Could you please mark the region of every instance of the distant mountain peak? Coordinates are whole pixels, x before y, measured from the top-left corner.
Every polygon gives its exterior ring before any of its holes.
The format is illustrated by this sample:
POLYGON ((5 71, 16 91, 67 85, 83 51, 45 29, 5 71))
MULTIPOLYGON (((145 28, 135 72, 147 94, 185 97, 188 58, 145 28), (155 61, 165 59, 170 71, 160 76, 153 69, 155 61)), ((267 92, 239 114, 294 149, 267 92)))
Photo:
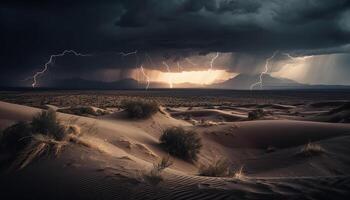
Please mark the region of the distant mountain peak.
POLYGON ((50 84, 44 86, 47 87, 51 88, 72 89, 134 89, 143 88, 143 85, 138 83, 138 81, 130 78, 111 82, 106 82, 93 80, 89 80, 78 77, 72 77, 74 78, 61 79, 57 79, 50 82, 50 84))
MULTIPOLYGON (((241 90, 250 89, 251 84, 257 83, 260 79, 260 74, 240 74, 232 78, 221 83, 215 84, 211 87, 217 88, 224 89, 243 89, 241 90)), ((290 79, 273 77, 269 74, 264 74, 263 77, 263 89, 290 89, 299 88, 307 85, 302 84, 290 79)))

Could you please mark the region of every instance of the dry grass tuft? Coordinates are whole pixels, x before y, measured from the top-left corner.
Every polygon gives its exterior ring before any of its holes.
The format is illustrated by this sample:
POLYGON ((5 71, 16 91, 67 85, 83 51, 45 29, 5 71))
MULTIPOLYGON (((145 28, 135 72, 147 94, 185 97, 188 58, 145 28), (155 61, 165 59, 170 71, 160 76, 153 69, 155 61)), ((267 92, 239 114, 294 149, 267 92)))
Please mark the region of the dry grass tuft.
POLYGON ((200 176, 219 177, 234 177, 234 178, 242 180, 243 179, 247 176, 245 176, 243 170, 243 166, 236 170, 233 170, 229 161, 225 158, 219 158, 221 159, 216 159, 211 163, 208 165, 204 165, 200 166, 199 170, 199 174, 200 176))
POLYGON ((63 140, 67 136, 67 132, 65 128, 62 124, 57 118, 57 115, 55 111, 51 109, 47 110, 49 111, 43 111, 39 114, 33 117, 32 122, 30 123, 33 135, 34 134, 41 134, 46 135, 52 137, 57 140, 63 140))
POLYGON ((64 146, 68 144, 68 142, 64 141, 58 141, 53 138, 49 136, 38 134, 32 136, 32 140, 30 144, 27 146, 25 148, 19 155, 15 161, 13 166, 17 169, 22 169, 32 162, 34 160, 39 157, 40 157, 45 154, 49 155, 50 154, 55 155, 53 156, 58 156, 59 154, 62 150, 64 146))
POLYGON ((13 167, 16 169, 22 169, 36 159, 44 155, 49 155, 58 156, 65 146, 71 141, 78 141, 81 134, 80 127, 75 125, 64 125, 57 119, 56 112, 51 110, 47 111, 44 111, 33 117, 32 122, 29 123, 21 122, 7 128, 2 135, 0 142, 2 149, 11 153, 13 161, 13 167))
POLYGON ((230 164, 228 160, 225 158, 221 158, 219 159, 215 159, 214 162, 213 162, 208 165, 204 165, 200 166, 199 170, 199 174, 200 176, 219 177, 227 177, 232 175, 232 172, 230 168, 230 164))
POLYGON ((263 109, 255 109, 257 110, 250 111, 248 114, 248 120, 258 120, 263 118, 266 114, 263 109))
POLYGON ((144 180, 152 185, 157 185, 164 180, 162 176, 162 172, 173 164, 173 162, 174 161, 170 160, 170 155, 163 157, 162 158, 158 163, 154 164, 153 163, 153 168, 151 169, 149 173, 143 175, 143 178, 144 180))
POLYGON ((320 145, 315 143, 310 142, 308 143, 303 147, 302 148, 297 154, 298 155, 306 157, 310 157, 320 155, 325 153, 326 152, 324 148, 320 145))
POLYGON ((58 109, 57 112, 59 112, 76 115, 89 117, 90 116, 101 116, 107 114, 108 114, 108 112, 101 109, 95 109, 89 106, 75 106, 77 107, 72 107, 68 108, 58 109))
POLYGON ((242 166, 238 169, 240 170, 236 170, 234 173, 233 177, 238 179, 241 180, 245 179, 246 177, 243 171, 244 167, 242 166))
POLYGON ((220 123, 208 120, 202 120, 204 119, 200 120, 198 124, 196 125, 199 126, 205 127, 216 126, 220 124, 220 123))

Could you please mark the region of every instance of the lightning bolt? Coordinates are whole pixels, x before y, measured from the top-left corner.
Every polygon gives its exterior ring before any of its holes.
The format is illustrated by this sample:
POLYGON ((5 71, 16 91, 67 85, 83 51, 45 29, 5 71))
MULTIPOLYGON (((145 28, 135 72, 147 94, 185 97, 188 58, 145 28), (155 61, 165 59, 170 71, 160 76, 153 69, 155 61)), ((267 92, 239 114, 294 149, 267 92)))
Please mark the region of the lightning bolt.
POLYGON ((288 53, 282 53, 282 55, 287 56, 289 59, 294 60, 303 60, 313 57, 311 56, 302 56, 298 57, 300 56, 296 57, 292 56, 288 53))
POLYGON ((215 61, 219 56, 219 52, 216 52, 216 55, 212 58, 210 63, 210 67, 209 71, 211 71, 213 69, 213 65, 215 61))
POLYGON ((152 59, 147 52, 146 54, 145 52, 145 55, 148 59, 150 64, 154 66, 155 65, 152 59))
MULTIPOLYGON (((131 55, 135 55, 137 60, 136 61, 136 65, 138 65, 138 50, 134 50, 136 51, 128 52, 119 52, 120 55, 124 57, 130 56, 131 55)), ((140 70, 142 74, 145 78, 147 82, 146 88, 144 89, 148 90, 150 84, 150 80, 148 76, 146 74, 142 65, 141 65, 139 69, 139 72, 140 70)), ((148 59, 151 59, 146 52, 145 57, 146 55, 150 58, 148 59)), ((137 78, 138 80, 139 78, 139 77, 137 78)), ((137 81, 140 82, 139 80, 137 81)))
MULTIPOLYGON (((170 74, 171 76, 171 73, 169 65, 164 61, 163 60, 163 64, 166 66, 167 70, 170 74)), ((173 88, 172 78, 170 75, 169 80, 169 87, 172 88, 173 88)))
POLYGON ((275 51, 272 56, 266 59, 265 65, 265 69, 261 74, 260 72, 259 81, 255 83, 250 86, 250 90, 253 90, 254 87, 258 85, 260 85, 261 90, 263 87, 263 75, 267 73, 269 70, 269 64, 271 60, 275 57, 278 52, 279 51, 275 51))
POLYGON ((180 66, 180 62, 177 62, 178 71, 181 72, 182 72, 182 68, 183 69, 181 65, 180 66))
POLYGON ((123 52, 120 52, 118 53, 124 57, 135 54, 137 54, 138 51, 136 50, 132 52, 125 52, 127 53, 123 52))
POLYGON ((49 60, 45 63, 44 68, 44 69, 35 73, 32 78, 33 82, 32 84, 32 88, 35 88, 37 84, 37 78, 41 75, 45 73, 48 69, 49 65, 54 63, 55 59, 58 57, 62 57, 66 55, 67 53, 71 53, 75 55, 76 56, 91 56, 89 55, 82 54, 77 52, 73 50, 64 50, 62 53, 58 54, 51 55, 49 60))
POLYGON ((36 72, 33 77, 32 89, 33 87, 34 89, 37 83, 37 77, 42 74, 43 74, 47 71, 48 67, 47 63, 46 65, 45 63, 44 69, 41 71, 36 72))
POLYGON ((298 58, 296 57, 291 56, 289 53, 288 53, 282 53, 282 55, 286 56, 291 59, 293 60, 298 58))
POLYGON ((150 84, 150 80, 146 73, 145 72, 143 67, 141 64, 140 69, 140 70, 145 78, 146 78, 147 84, 145 89, 148 90, 150 84))
POLYGON ((197 66, 197 64, 193 62, 188 58, 185 58, 186 61, 193 66, 197 66))

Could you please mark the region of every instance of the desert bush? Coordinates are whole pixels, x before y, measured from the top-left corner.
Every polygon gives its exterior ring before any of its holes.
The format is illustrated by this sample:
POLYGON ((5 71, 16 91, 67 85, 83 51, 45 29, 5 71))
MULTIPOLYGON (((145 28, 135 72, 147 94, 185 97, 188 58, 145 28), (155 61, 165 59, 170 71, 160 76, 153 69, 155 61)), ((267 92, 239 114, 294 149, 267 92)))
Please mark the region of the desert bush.
POLYGON ((153 114, 157 113, 159 109, 159 105, 156 102, 152 101, 146 101, 139 99, 135 100, 123 100, 121 103, 121 107, 127 112, 129 117, 132 118, 142 119, 143 118, 148 118, 152 116, 153 114))
POLYGON ((220 125, 218 124, 221 124, 213 121, 201 119, 197 125, 198 126, 207 127, 220 125))
POLYGON ((298 155, 306 157, 309 157, 319 155, 325 153, 325 149, 320 145, 315 143, 308 142, 310 143, 308 143, 303 147, 302 148, 297 154, 298 155))
POLYGON ((69 114, 80 115, 80 116, 87 115, 96 115, 96 114, 93 108, 91 107, 73 107, 69 108, 59 109, 56 111, 61 112, 69 114))
POLYGON ((45 154, 52 154, 56 156, 60 153, 62 149, 68 142, 66 141, 60 141, 56 140, 50 136, 39 134, 35 134, 34 136, 33 134, 29 144, 25 146, 25 147, 16 158, 12 166, 18 169, 21 169, 25 167, 34 160, 45 154))
POLYGON ((74 125, 66 126, 62 125, 58 120, 56 114, 52 109, 48 111, 44 111, 33 117, 32 122, 30 123, 20 122, 5 129, 1 135, 0 146, 6 151, 12 153, 14 162, 13 167, 21 169, 37 158, 45 154, 52 154, 56 156, 60 153, 62 149, 68 142, 70 137, 67 135, 73 135, 76 137, 81 134, 80 132, 80 128, 74 125))
POLYGON ((265 114, 263 109, 255 109, 257 110, 250 111, 248 114, 248 119, 251 120, 256 120, 262 118, 265 114))
POLYGON ((222 159, 217 159, 208 165, 204 165, 200 166, 199 171, 199 175, 201 176, 220 177, 227 177, 232 175, 233 173, 230 168, 230 164, 228 160, 224 158, 220 158, 222 159))
POLYGON ((63 140, 66 136, 67 134, 64 126, 58 121, 57 117, 56 112, 51 109, 47 110, 49 111, 43 111, 39 114, 33 118, 31 123, 32 131, 35 134, 41 134, 45 135, 50 136, 57 140, 63 140))
POLYGON ((60 109, 56 110, 59 112, 70 114, 82 116, 100 116, 106 114, 107 114, 107 112, 100 109, 94 110, 94 108, 88 106, 84 106, 82 107, 76 107, 60 109))
POLYGON ((5 129, 2 133, 0 139, 0 143, 1 149, 4 149, 13 153, 15 153, 19 151, 24 149, 26 145, 30 142, 30 138, 32 134, 31 126, 28 124, 24 122, 19 122, 5 129))
POLYGON ((246 178, 246 176, 243 170, 243 166, 240 167, 240 168, 233 173, 233 177, 238 178, 236 179, 241 179, 242 180, 246 178))
POLYGON ((173 127, 165 130, 161 136, 160 139, 161 144, 166 151, 170 154, 184 159, 187 160, 197 160, 197 154, 199 153, 202 146, 201 141, 201 139, 196 132, 192 131, 187 131, 180 127, 173 127))
POLYGON ((174 161, 170 160, 170 156, 168 155, 164 157, 161 157, 163 158, 159 161, 161 162, 159 162, 153 166, 153 170, 151 171, 161 172, 165 169, 169 167, 174 163, 172 162, 174 161))
POLYGON ((163 178, 161 174, 166 168, 170 167, 173 163, 170 159, 170 155, 163 157, 162 158, 158 163, 154 164, 153 163, 153 167, 148 174, 144 174, 144 179, 149 183, 153 185, 158 185, 162 180, 163 182, 163 178))

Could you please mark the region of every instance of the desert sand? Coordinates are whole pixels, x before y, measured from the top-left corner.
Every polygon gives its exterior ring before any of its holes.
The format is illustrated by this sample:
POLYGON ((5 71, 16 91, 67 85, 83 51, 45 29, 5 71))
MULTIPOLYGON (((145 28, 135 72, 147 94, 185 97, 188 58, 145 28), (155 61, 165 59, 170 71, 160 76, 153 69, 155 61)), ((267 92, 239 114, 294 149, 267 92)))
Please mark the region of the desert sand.
MULTIPOLYGON (((304 117, 288 117, 285 111, 298 109, 292 105, 270 104, 262 107, 274 110, 274 115, 268 116, 261 120, 246 120, 248 116, 247 112, 253 109, 250 105, 206 108, 163 108, 149 119, 139 120, 125 119, 123 111, 92 117, 86 117, 62 113, 58 113, 59 119, 64 123, 73 122, 82 129, 83 135, 80 139, 87 145, 69 144, 58 157, 43 157, 31 163, 23 170, 9 170, 6 164, 0 161, 0 191, 2 199, 162 199, 324 199, 344 199, 350 195, 350 124, 342 123, 331 123, 325 122, 337 113, 347 114, 345 110, 329 112, 318 110, 320 105, 303 112, 304 117), (188 130, 193 130, 200 134, 203 145, 197 162, 188 162, 172 156, 173 165, 166 169, 162 175, 164 179, 160 184, 154 185, 143 178, 143 174, 148 172, 156 161, 167 154, 159 145, 159 138, 163 130, 175 126, 180 126, 188 130), (220 157, 227 158, 235 170, 243 172, 234 177, 206 177, 197 175, 199 166, 208 164, 220 157), (321 146, 324 150, 322 154, 313 156, 301 156, 300 151, 310 142, 321 146), (315 118, 315 113, 323 119, 315 118), (191 121, 185 118, 190 115, 191 121)), ((0 129, 2 130, 18 121, 28 121, 42 109, 4 102, 0 102, 0 129)))

